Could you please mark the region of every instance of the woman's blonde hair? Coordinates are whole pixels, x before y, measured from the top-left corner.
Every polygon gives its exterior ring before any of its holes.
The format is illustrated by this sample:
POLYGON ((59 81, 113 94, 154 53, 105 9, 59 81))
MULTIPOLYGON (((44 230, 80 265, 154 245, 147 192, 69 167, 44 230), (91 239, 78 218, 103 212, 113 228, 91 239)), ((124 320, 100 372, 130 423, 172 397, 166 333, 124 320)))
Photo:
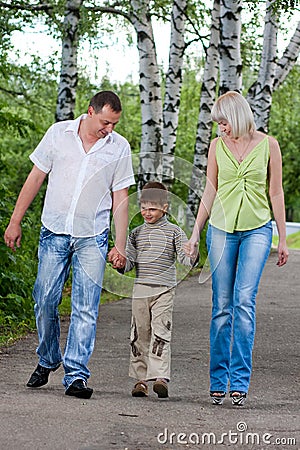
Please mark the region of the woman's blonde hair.
POLYGON ((218 123, 224 120, 230 124, 232 131, 232 137, 237 138, 256 130, 253 114, 249 105, 245 98, 237 92, 233 91, 228 91, 217 99, 211 111, 212 120, 218 123))

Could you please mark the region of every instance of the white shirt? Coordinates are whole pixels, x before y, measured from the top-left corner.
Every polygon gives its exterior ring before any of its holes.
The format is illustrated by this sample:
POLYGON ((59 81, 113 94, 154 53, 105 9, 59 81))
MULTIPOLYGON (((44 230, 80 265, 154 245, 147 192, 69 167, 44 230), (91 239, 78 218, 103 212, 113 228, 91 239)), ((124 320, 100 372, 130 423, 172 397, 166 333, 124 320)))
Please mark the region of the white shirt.
POLYGON ((83 115, 76 119, 55 123, 50 127, 39 144, 30 156, 31 161, 41 170, 49 175, 48 184, 42 216, 42 222, 45 227, 57 234, 67 234, 77 237, 88 237, 98 235, 110 226, 110 212, 112 205, 111 191, 121 190, 135 183, 132 166, 130 146, 126 139, 114 131, 104 138, 97 141, 89 151, 85 153, 78 131, 80 121, 87 116, 83 115))

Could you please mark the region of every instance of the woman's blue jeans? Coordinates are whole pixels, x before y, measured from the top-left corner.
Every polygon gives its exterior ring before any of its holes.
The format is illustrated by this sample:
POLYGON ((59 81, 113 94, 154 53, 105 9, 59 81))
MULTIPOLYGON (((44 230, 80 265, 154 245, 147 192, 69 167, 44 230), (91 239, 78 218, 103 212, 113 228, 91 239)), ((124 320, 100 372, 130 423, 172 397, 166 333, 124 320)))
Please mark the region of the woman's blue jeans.
POLYGON ((207 233, 207 245, 212 277, 212 314, 210 330, 210 392, 221 391, 227 392, 228 384, 230 391, 248 392, 252 368, 252 352, 254 343, 256 316, 256 297, 261 276, 270 251, 272 239, 272 226, 270 222, 259 228, 247 231, 228 233, 209 225, 207 233))
POLYGON ((39 262, 37 278, 33 290, 34 306, 39 342, 37 350, 40 365, 49 368, 55 368, 63 361, 65 373, 63 384, 67 388, 77 379, 87 380, 90 375, 87 365, 93 351, 96 333, 96 327, 103 277, 105 269, 108 244, 108 230, 97 236, 84 238, 75 238, 69 235, 54 234, 42 225, 38 252, 39 262), (63 289, 71 268, 72 268, 72 278, 71 313, 69 329, 63 358, 60 348, 60 324, 58 307, 61 302, 63 289))

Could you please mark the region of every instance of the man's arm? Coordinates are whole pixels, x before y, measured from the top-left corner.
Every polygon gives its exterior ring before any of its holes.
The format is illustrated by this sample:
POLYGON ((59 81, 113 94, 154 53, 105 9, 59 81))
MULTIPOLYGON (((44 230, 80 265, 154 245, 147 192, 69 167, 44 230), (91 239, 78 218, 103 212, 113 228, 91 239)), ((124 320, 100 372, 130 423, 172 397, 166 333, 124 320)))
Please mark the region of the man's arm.
POLYGON ((21 243, 22 233, 21 226, 21 222, 27 210, 39 191, 44 180, 47 174, 39 169, 34 165, 25 182, 21 190, 8 226, 4 234, 4 238, 6 245, 14 251, 16 250, 15 246, 20 247, 21 243))
POLYGON ((108 255, 108 260, 112 263, 114 268, 121 268, 125 266, 126 260, 126 249, 125 251, 128 223, 128 188, 126 188, 113 192, 112 195, 113 206, 112 208, 115 226, 116 237, 114 246, 111 250, 108 255))

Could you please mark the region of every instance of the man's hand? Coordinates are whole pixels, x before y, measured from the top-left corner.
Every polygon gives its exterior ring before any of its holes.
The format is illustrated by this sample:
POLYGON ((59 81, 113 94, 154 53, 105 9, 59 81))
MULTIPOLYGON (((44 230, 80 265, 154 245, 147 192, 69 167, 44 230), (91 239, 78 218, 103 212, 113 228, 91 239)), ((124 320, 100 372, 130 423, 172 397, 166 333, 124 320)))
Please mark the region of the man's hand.
POLYGON ((16 224, 10 223, 7 228, 4 234, 4 240, 7 247, 11 248, 12 251, 16 251, 16 246, 18 249, 21 245, 22 232, 20 224, 16 224))
POLYGON ((124 268, 126 263, 125 250, 123 254, 114 246, 110 251, 108 254, 108 261, 112 263, 113 268, 118 269, 124 268))
POLYGON ((21 226, 21 222, 28 208, 33 200, 36 196, 47 174, 34 165, 25 182, 21 190, 18 198, 9 224, 5 232, 4 237, 5 244, 14 251, 16 250, 16 247, 20 247, 21 243, 22 233, 21 226))

